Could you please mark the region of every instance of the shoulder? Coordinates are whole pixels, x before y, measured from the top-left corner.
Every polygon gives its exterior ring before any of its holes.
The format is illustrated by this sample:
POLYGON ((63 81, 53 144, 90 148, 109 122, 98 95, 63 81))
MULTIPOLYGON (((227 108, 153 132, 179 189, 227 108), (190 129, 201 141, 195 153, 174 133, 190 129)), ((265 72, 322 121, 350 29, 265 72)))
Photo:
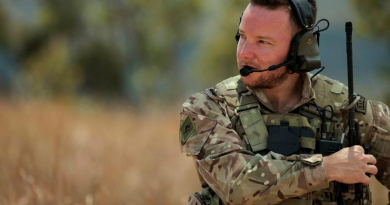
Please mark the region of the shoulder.
POLYGON ((240 75, 236 75, 238 76, 231 77, 222 81, 218 83, 213 87, 207 89, 203 91, 190 96, 183 104, 182 107, 191 111, 205 115, 207 115, 209 110, 216 110, 218 106, 219 102, 226 103, 231 106, 238 106, 239 102, 238 98, 241 93, 249 91, 243 84, 240 75))
POLYGON ((317 104, 321 107, 323 107, 327 105, 331 105, 336 113, 340 112, 340 110, 347 102, 348 104, 348 87, 346 86, 342 83, 336 80, 322 75, 318 75, 313 79, 312 83, 312 87, 314 90, 317 104))
POLYGON ((246 87, 243 83, 240 75, 238 75, 233 77, 226 79, 219 83, 215 86, 216 92, 219 95, 225 100, 228 105, 233 106, 239 106, 239 96, 243 93, 247 92, 248 90, 246 87))
POLYGON ((368 116, 366 117, 372 121, 374 131, 381 133, 381 134, 390 135, 390 111, 388 106, 382 102, 376 101, 367 100, 366 103, 367 103, 366 107, 366 113, 363 113, 368 116))
POLYGON ((200 118, 199 122, 205 119, 209 121, 214 121, 223 126, 229 126, 231 123, 228 115, 228 111, 226 107, 229 102, 235 103, 237 97, 237 90, 240 86, 239 77, 236 76, 222 81, 215 86, 207 89, 203 91, 192 95, 182 104, 183 110, 181 114, 181 123, 183 123, 186 117, 186 116, 190 115, 194 118, 200 118))
POLYGON ((215 127, 225 127, 227 128, 231 126, 231 122, 227 113, 226 104, 226 99, 230 100, 234 98, 235 92, 239 84, 236 76, 225 80, 219 83, 214 87, 206 89, 205 91, 193 94, 182 104, 183 110, 180 114, 180 129, 179 133, 182 153, 189 155, 198 155, 201 151, 209 136, 212 134, 215 127))
POLYGON ((204 91, 191 95, 182 105, 183 110, 181 114, 184 115, 195 115, 202 116, 199 118, 204 119, 202 118, 207 118, 211 120, 219 122, 221 124, 229 124, 230 120, 226 117, 227 115, 226 110, 221 107, 217 100, 212 99, 209 95, 210 94, 206 94, 206 91, 204 91))

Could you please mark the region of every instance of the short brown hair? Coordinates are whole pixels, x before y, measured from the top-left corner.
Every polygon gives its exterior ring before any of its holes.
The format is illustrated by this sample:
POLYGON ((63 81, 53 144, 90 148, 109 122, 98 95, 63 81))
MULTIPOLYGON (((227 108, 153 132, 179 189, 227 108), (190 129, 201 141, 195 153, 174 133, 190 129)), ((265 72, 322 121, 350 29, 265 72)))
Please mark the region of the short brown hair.
MULTIPOLYGON (((253 5, 257 5, 265 7, 271 10, 273 10, 281 8, 291 8, 288 0, 250 0, 250 3, 253 5)), ((301 26, 297 17, 295 14, 293 14, 291 9, 288 9, 290 14, 290 20, 300 29, 298 30, 302 29, 302 26, 301 26)), ((317 10, 316 0, 307 0, 311 6, 312 11, 313 13, 314 21, 316 20, 317 10)))

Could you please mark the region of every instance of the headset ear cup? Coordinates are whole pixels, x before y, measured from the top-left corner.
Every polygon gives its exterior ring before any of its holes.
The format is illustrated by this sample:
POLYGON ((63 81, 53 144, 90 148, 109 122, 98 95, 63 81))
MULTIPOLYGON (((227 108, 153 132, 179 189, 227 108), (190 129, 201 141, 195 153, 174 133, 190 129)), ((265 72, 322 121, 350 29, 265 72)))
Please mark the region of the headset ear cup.
POLYGON ((290 43, 289 53, 288 55, 288 59, 286 60, 292 60, 293 62, 292 64, 288 66, 288 68, 292 73, 297 72, 298 72, 300 66, 299 65, 297 62, 297 58, 296 60, 299 45, 300 41, 301 32, 297 32, 293 37, 290 43))
POLYGON ((297 56, 296 59, 296 64, 300 66, 302 66, 305 62, 305 58, 302 56, 297 56))
POLYGON ((319 49, 317 39, 311 30, 304 29, 297 33, 292 39, 290 46, 289 57, 293 62, 289 67, 290 71, 295 73, 308 72, 321 67, 321 62, 319 54, 319 49))
POLYGON ((311 30, 308 30, 302 34, 299 45, 297 51, 297 56, 301 57, 300 62, 301 63, 299 70, 301 72, 309 72, 315 69, 317 69, 321 67, 321 62, 319 48, 316 36, 315 36, 311 30))

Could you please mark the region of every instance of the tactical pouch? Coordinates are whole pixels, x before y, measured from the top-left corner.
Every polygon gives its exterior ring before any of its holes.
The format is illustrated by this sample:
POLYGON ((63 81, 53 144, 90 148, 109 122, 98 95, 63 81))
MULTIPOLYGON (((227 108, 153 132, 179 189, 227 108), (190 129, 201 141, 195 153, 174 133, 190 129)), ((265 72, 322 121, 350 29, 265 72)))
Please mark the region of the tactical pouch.
POLYGON ((191 196, 189 198, 187 205, 209 205, 207 204, 206 204, 204 200, 202 198, 201 194, 200 194, 197 192, 193 193, 195 194, 191 194, 191 196))
POLYGON ((276 205, 313 205, 313 201, 312 197, 313 197, 312 193, 305 194, 306 198, 298 199, 288 199, 281 202, 276 205))
MULTIPOLYGON (((237 116, 239 116, 240 123, 245 133, 241 134, 247 145, 249 145, 251 149, 254 153, 258 153, 267 149, 287 156, 295 153, 298 149, 303 148, 305 152, 310 153, 314 151, 316 147, 316 141, 314 137, 316 131, 309 123, 307 117, 295 114, 286 114, 282 115, 278 114, 266 114, 262 115, 260 111, 260 105, 257 103, 251 103, 246 105, 237 107, 235 112, 237 116)), ((237 128, 239 133, 241 133, 240 127, 237 128)))
POLYGON ((276 204, 279 205, 312 205, 312 202, 308 200, 300 199, 288 199, 284 201, 281 201, 283 202, 276 204))
POLYGON ((237 114, 238 114, 246 134, 245 139, 250 145, 253 152, 257 152, 263 150, 267 148, 267 144, 268 132, 262 117, 260 110, 259 103, 253 103, 243 106, 239 106, 236 110, 237 114))
POLYGON ((279 126, 270 126, 269 129, 269 135, 272 136, 268 138, 267 143, 267 148, 272 151, 279 153, 285 156, 288 156, 298 151, 300 147, 299 144, 300 146, 299 136, 297 135, 292 134, 289 129, 289 121, 284 121, 282 120, 279 126))
POLYGON ((189 201, 188 201, 187 205, 222 205, 222 203, 220 203, 220 199, 218 195, 214 193, 214 191, 209 187, 203 187, 201 193, 197 192, 193 194, 189 197, 189 201))
POLYGON ((267 148, 271 151, 283 154, 283 155, 288 156, 300 150, 300 153, 310 153, 314 152, 316 143, 314 136, 315 134, 315 129, 313 129, 309 123, 307 117, 299 115, 290 113, 282 115, 278 114, 263 114, 264 121, 267 127, 269 135, 268 137, 267 148))

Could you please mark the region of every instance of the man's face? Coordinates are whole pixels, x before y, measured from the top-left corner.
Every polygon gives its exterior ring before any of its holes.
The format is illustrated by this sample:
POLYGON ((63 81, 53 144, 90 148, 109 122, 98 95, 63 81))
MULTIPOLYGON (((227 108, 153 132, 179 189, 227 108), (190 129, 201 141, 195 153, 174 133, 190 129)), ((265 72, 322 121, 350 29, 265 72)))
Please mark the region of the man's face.
MULTIPOLYGON (((249 4, 244 13, 239 28, 240 39, 237 48, 236 56, 239 70, 246 65, 258 70, 266 69, 270 66, 279 64, 285 61, 288 53, 291 39, 296 30, 290 20, 290 15, 287 10, 282 8, 274 10, 270 10, 261 6, 249 4)), ((272 88, 282 83, 287 79, 288 75, 286 67, 282 67, 274 71, 255 72, 246 77, 242 77, 244 84, 253 88, 262 88, 267 89, 272 88)))

